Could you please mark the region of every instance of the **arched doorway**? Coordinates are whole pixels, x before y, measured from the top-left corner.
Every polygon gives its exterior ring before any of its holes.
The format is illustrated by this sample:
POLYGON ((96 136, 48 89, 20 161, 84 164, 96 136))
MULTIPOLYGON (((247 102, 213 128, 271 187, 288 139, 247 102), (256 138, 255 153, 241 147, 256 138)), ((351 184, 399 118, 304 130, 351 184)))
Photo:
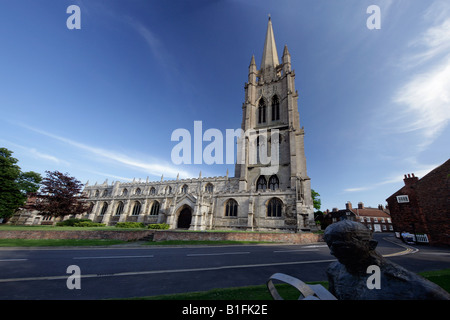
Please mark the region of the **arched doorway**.
POLYGON ((190 227, 192 216, 192 212, 190 208, 188 207, 186 207, 182 209, 178 217, 177 228, 182 229, 187 229, 190 227))

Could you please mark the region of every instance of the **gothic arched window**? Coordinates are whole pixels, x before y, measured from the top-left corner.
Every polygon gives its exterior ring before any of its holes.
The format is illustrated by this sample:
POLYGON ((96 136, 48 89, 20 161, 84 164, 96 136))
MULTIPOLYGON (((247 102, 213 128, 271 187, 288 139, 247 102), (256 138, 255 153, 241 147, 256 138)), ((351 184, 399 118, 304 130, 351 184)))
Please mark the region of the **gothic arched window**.
POLYGON ((256 190, 266 190, 267 188, 267 182, 264 176, 261 175, 258 179, 257 181, 256 190))
POLYGON ((88 207, 87 212, 88 214, 92 213, 94 207, 94 203, 92 202, 91 202, 88 207))
POLYGON ((156 190, 153 186, 150 190, 150 194, 153 195, 157 194, 156 193, 156 190))
POLYGON ((159 214, 159 210, 160 206, 158 201, 154 201, 152 204, 151 211, 150 210, 150 215, 157 215, 159 214))
POLYGON ((141 203, 137 201, 136 201, 133 208, 132 215, 134 216, 139 215, 139 214, 141 210, 141 203))
POLYGON ((117 216, 121 215, 123 211, 124 205, 125 204, 121 201, 119 201, 115 214, 117 216))
POLYGON ((279 187, 279 180, 277 176, 276 175, 272 175, 269 180, 269 189, 272 190, 277 190, 279 187))
POLYGON ((275 121, 280 119, 280 107, 279 100, 277 95, 274 95, 272 99, 272 121, 275 121))
POLYGON ((123 196, 127 196, 128 192, 127 188, 126 190, 125 188, 122 193, 123 196))
POLYGON ((139 188, 137 188, 135 192, 136 195, 140 195, 141 193, 141 189, 139 188))
POLYGON ((188 190, 188 186, 187 185, 183 185, 182 189, 181 190, 182 193, 186 194, 188 190))
POLYGON ((268 204, 267 211, 267 216, 270 217, 281 217, 282 213, 282 202, 280 199, 276 198, 272 198, 269 202, 268 204))
POLYGON ((105 214, 108 207, 108 203, 106 201, 105 203, 104 201, 103 206, 101 210, 100 215, 104 215, 105 214))
POLYGON ((236 217, 237 215, 238 206, 237 202, 233 199, 229 199, 226 204, 225 211, 225 216, 230 217, 236 217))
POLYGON ((205 192, 210 193, 212 193, 214 188, 212 184, 210 183, 208 183, 205 187, 205 192))
POLYGON ((258 113, 258 124, 265 123, 266 121, 266 106, 265 102, 263 98, 261 98, 259 102, 258 113))

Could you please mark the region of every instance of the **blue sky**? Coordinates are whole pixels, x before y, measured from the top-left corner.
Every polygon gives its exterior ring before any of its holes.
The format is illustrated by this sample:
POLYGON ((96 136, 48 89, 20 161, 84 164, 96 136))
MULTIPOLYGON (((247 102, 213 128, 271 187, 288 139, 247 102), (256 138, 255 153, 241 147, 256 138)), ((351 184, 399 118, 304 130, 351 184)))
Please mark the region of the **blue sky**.
POLYGON ((373 206, 384 204, 387 197, 403 186, 403 175, 411 172, 420 177, 449 159, 450 115, 450 2, 443 0, 431 1, 415 0, 263 1, 147 1, 141 0, 81 1, 18 0, 1 2, 0 19, 0 113, 0 145, 13 151, 23 171, 34 170, 44 175, 45 170, 66 172, 83 182, 128 181, 134 178, 153 181, 175 178, 178 173, 183 177, 224 176, 227 170, 234 175, 234 165, 175 165, 171 160, 171 150, 178 143, 170 140, 172 132, 180 127, 193 132, 194 121, 202 121, 203 129, 236 129, 241 126, 244 91, 251 55, 260 64, 269 13, 272 19, 276 43, 280 58, 285 44, 289 47, 299 95, 300 125, 305 127, 305 148, 308 172, 313 188, 321 195, 322 209, 343 208, 347 201, 373 206), (81 29, 68 30, 66 8, 74 4, 81 8, 81 29), (366 25, 369 5, 380 6, 381 29, 369 30, 366 25))

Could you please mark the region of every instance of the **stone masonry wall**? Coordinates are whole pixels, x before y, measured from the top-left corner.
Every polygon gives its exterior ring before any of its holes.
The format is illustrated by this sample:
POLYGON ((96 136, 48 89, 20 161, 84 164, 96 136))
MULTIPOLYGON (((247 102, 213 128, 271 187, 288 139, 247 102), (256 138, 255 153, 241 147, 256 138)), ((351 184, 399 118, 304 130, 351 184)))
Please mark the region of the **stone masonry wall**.
POLYGON ((157 231, 154 236, 153 241, 178 240, 185 240, 208 241, 222 241, 226 240, 235 241, 261 241, 285 243, 290 243, 303 244, 314 243, 322 241, 322 235, 310 233, 262 233, 228 232, 193 232, 171 231, 157 231))
POLYGON ((128 241, 136 241, 154 233, 154 230, 131 231, 56 231, 48 230, 50 231, 28 230, 2 230, 0 233, 0 239, 110 239, 128 241))
POLYGON ((275 233, 215 232, 193 232, 153 230, 131 231, 50 231, 27 230, 2 230, 0 233, 0 239, 114 239, 126 241, 136 241, 153 234, 153 241, 177 240, 188 241, 188 240, 199 241, 222 241, 226 240, 237 241, 262 241, 284 243, 289 243, 304 244, 322 242, 322 235, 310 233, 275 233))

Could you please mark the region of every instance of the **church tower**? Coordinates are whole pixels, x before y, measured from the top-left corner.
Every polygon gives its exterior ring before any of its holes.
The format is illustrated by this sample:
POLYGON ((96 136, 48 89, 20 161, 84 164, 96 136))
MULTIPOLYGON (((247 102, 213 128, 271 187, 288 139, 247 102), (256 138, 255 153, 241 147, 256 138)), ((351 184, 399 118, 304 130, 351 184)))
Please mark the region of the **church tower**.
POLYGON ((233 229, 238 230, 299 232, 315 229, 310 179, 307 174, 304 146, 304 131, 300 124, 298 108, 298 93, 295 88, 295 73, 291 68, 291 57, 286 45, 280 60, 277 51, 271 19, 269 17, 261 61, 258 67, 252 55, 248 72, 248 81, 245 85, 245 99, 242 105, 242 130, 234 130, 244 133, 238 140, 238 153, 234 176, 205 177, 200 174, 198 178, 183 179, 154 181, 137 181, 111 184, 105 183, 86 186, 83 192, 87 195, 90 209, 85 216, 91 220, 111 225, 121 222, 141 222, 145 224, 167 223, 171 229, 210 230, 233 229))
POLYGON ((271 18, 269 17, 261 62, 258 70, 254 56, 252 56, 249 68, 248 81, 245 85, 245 101, 242 106, 243 115, 242 122, 242 129, 245 133, 245 143, 241 139, 241 161, 236 164, 235 177, 239 178, 239 192, 267 192, 292 194, 287 198, 295 198, 295 203, 291 203, 291 210, 296 217, 298 229, 306 229, 313 228, 314 220, 310 179, 307 175, 304 147, 304 129, 300 127, 300 122, 297 102, 299 96, 295 86, 295 72, 291 68, 291 57, 286 45, 280 63, 277 51, 271 18))

